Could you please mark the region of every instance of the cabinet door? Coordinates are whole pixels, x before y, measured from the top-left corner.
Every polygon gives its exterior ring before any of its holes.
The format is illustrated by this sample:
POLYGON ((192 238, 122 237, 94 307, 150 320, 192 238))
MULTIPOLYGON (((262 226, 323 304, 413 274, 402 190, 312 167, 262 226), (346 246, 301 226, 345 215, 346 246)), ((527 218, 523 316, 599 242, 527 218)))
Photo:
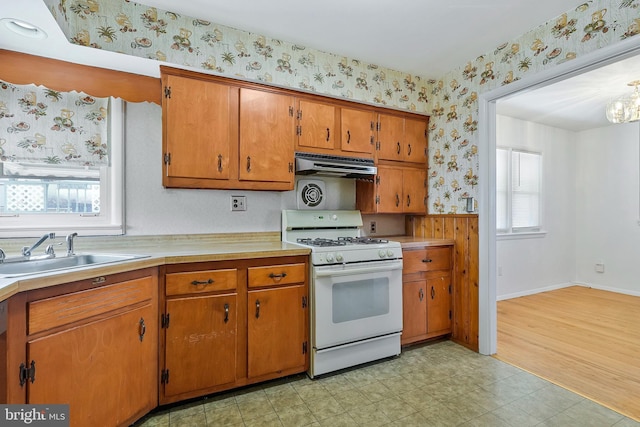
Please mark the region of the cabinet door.
POLYGON ((404 129, 404 161, 427 164, 427 129, 428 123, 427 119, 423 120, 420 120, 405 118, 404 129))
POLYGON ((377 193, 377 212, 382 213, 399 213, 403 211, 403 178, 402 169, 382 166, 378 166, 378 171, 376 179, 377 193))
POLYGON ((378 150, 377 155, 378 159, 387 160, 395 160, 402 161, 404 158, 403 137, 404 131, 404 120, 402 117, 380 114, 378 118, 378 150))
POLYGON ((295 127, 293 110, 294 104, 293 97, 285 95, 250 89, 240 88, 240 114, 239 179, 247 181, 278 182, 285 182, 290 183, 293 190, 294 170, 293 172, 295 127))
POLYGON ((409 343, 421 338, 427 334, 427 293, 425 280, 417 280, 403 283, 403 328, 401 340, 403 344, 409 343))
POLYGON ((406 213, 426 213, 426 169, 415 169, 405 168, 403 171, 403 211, 406 213))
POLYGON ((28 360, 34 360, 36 369, 35 381, 27 386, 27 404, 70 404, 70 421, 72 426, 123 425, 144 414, 157 406, 157 365, 151 362, 157 360, 157 308, 146 305, 130 311, 34 340, 27 343, 28 360))
POLYGON ((231 146, 237 144, 237 136, 232 127, 234 111, 237 107, 237 96, 233 93, 239 89, 228 86, 201 80, 170 75, 164 75, 163 80, 164 86, 170 89, 170 97, 163 97, 163 116, 164 152, 166 156, 164 164, 164 178, 229 179, 230 169, 233 165, 230 160, 231 146))
POLYGON ((450 291, 451 277, 450 273, 443 273, 442 276, 427 279, 428 296, 427 309, 427 326, 429 334, 442 333, 447 333, 451 331, 451 319, 450 315, 451 305, 451 295, 450 291))
POLYGON ((346 108, 341 108, 341 149, 345 152, 349 152, 367 154, 367 157, 372 157, 373 153, 374 141, 375 113, 369 111, 346 108))
POLYGON ((332 150, 335 148, 336 128, 336 107, 332 105, 301 99, 298 104, 298 115, 299 119, 298 128, 298 145, 302 147, 320 148, 332 150))
POLYGON ((305 326, 307 321, 306 310, 303 306, 303 297, 306 297, 304 285, 291 286, 261 290, 248 291, 248 377, 253 378, 298 367, 305 367, 307 355, 303 352, 303 346, 305 342, 305 326))
POLYGON ((169 381, 164 386, 164 396, 171 396, 191 391, 203 389, 235 381, 236 368, 237 334, 237 295, 235 294, 168 299, 166 305, 170 320, 169 326, 166 330, 165 367, 169 372, 169 381))

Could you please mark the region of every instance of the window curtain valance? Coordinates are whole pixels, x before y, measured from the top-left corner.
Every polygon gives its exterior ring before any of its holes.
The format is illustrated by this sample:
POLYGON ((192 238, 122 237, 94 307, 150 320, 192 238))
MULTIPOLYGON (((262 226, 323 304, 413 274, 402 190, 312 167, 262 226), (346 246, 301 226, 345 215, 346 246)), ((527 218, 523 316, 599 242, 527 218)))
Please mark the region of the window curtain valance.
POLYGON ((109 119, 108 115, 110 98, 101 98, 93 97, 81 92, 60 92, 36 85, 16 85, 0 80, 0 162, 11 162, 68 165, 67 166, 100 166, 109 165, 108 126, 109 119))

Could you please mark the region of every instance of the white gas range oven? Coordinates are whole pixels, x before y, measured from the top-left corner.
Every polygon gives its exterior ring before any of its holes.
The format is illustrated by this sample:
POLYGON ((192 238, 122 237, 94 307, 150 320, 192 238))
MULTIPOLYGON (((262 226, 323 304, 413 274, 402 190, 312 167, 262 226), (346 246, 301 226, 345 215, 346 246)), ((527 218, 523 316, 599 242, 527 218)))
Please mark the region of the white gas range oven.
POLYGON ((310 293, 310 320, 311 360, 309 374, 310 378, 337 370, 400 354, 400 337, 402 329, 402 252, 400 243, 381 239, 361 237, 362 219, 359 211, 339 210, 334 211, 316 210, 285 210, 282 214, 282 241, 308 246, 311 250, 310 293))

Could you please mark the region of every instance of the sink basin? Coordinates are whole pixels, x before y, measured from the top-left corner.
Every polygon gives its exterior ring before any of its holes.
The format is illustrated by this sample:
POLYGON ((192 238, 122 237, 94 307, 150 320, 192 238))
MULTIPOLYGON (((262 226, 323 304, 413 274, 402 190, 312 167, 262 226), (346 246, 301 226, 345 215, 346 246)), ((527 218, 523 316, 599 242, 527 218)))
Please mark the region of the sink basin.
POLYGON ((130 260, 147 257, 144 255, 102 254, 76 254, 78 255, 65 256, 57 258, 13 261, 6 260, 5 262, 0 264, 0 277, 7 278, 40 273, 46 273, 54 271, 71 269, 130 260))

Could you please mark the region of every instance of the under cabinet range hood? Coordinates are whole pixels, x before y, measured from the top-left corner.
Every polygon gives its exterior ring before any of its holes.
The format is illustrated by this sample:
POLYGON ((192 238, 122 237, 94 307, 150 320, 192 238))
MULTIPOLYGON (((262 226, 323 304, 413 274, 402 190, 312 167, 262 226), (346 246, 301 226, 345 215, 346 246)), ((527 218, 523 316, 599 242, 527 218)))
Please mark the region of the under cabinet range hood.
POLYGON ((296 174, 303 175, 312 175, 327 176, 349 178, 360 178, 372 180, 377 171, 373 159, 357 158, 318 154, 296 152, 295 156, 296 164, 296 174))

